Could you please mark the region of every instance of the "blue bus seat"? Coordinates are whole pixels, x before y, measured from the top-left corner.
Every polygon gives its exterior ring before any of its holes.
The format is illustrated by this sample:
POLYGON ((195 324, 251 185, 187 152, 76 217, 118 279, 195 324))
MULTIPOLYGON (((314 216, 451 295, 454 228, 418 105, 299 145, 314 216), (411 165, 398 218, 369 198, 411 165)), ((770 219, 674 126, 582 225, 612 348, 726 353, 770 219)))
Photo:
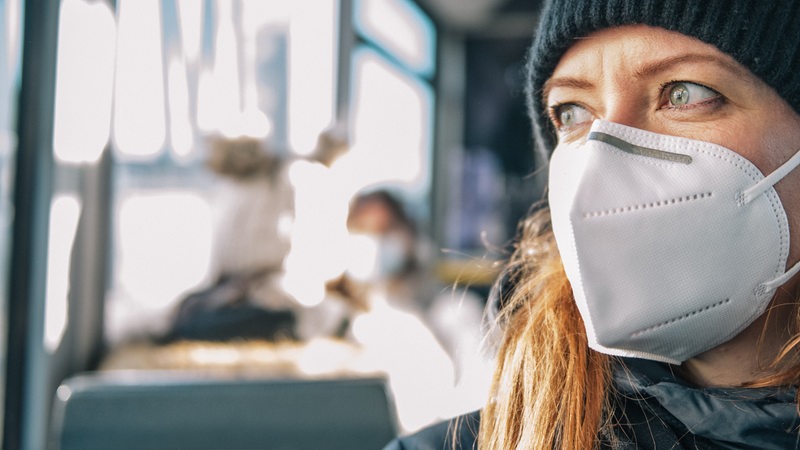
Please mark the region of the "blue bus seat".
POLYGON ((201 376, 188 373, 97 372, 79 375, 66 380, 60 385, 54 400, 50 441, 51 448, 58 450, 177 449, 371 450, 380 449, 399 432, 394 407, 384 378, 312 379, 244 379, 201 376))

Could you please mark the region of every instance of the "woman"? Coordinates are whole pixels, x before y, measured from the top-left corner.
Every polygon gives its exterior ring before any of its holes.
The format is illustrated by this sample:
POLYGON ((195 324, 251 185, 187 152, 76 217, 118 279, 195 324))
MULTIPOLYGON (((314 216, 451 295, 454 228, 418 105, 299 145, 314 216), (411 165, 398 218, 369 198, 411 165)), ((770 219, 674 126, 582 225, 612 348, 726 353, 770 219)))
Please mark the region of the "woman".
POLYGON ((800 53, 800 1, 554 0, 545 7, 528 63, 530 110, 540 150, 549 157, 549 207, 526 220, 517 249, 507 269, 498 319, 502 332, 492 393, 483 411, 394 442, 388 448, 537 449, 800 448, 797 385, 800 380, 800 316, 797 305, 800 264, 800 53))

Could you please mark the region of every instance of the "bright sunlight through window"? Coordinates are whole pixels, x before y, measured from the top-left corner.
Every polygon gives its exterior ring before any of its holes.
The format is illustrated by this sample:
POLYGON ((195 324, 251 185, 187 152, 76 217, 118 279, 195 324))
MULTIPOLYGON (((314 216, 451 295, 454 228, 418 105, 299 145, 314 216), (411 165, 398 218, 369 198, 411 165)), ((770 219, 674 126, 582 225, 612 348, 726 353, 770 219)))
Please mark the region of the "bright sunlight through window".
POLYGON ((319 132, 329 126, 333 120, 334 106, 335 69, 336 45, 335 17, 336 13, 335 1, 319 2, 315 0, 293 0, 292 21, 290 29, 289 68, 289 139, 291 147, 299 154, 308 154, 314 147, 319 132), (320 39, 319 36, 329 36, 329 39, 320 39), (314 14, 307 13, 313 8, 314 14))
POLYGON ((112 92, 114 68, 115 23, 113 13, 104 2, 89 3, 83 0, 63 0, 60 11, 59 38, 54 124, 54 152, 57 160, 76 163, 97 161, 108 141, 111 118, 112 92))
POLYGON ((353 149, 343 157, 337 168, 348 173, 347 179, 362 186, 383 182, 401 183, 412 191, 417 190, 421 192, 427 189, 430 177, 428 164, 432 142, 432 123, 433 97, 430 87, 403 73, 373 51, 361 50, 354 59, 355 74, 353 82, 353 149))
POLYGON ((55 352, 61 341, 68 323, 68 306, 70 262, 71 251, 75 238, 81 210, 81 202, 74 196, 61 195, 53 198, 51 205, 49 232, 45 313, 44 344, 46 350, 51 353, 55 352))
POLYGON ((166 135, 165 89, 163 79, 161 15, 159 0, 118 0, 118 25, 116 79, 114 95, 114 121, 113 136, 121 156, 140 159, 147 159, 155 156, 162 150, 166 135))
POLYGON ((435 32, 433 27, 416 5, 407 0, 358 0, 356 4, 356 26, 367 36, 386 49, 410 69, 425 76, 429 76, 433 73, 435 54, 435 32))

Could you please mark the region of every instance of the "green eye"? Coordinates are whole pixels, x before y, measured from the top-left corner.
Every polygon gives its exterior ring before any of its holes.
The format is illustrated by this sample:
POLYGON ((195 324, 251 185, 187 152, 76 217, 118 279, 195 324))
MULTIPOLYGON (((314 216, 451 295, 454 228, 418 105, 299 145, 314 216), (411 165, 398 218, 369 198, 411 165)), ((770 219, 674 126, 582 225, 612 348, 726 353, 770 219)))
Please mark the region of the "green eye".
POLYGON ((575 115, 571 108, 565 108, 560 112, 559 117, 559 121, 562 126, 568 127, 572 125, 574 120, 575 115))
POLYGON ((673 86, 670 90, 669 95, 671 104, 677 106, 685 105, 689 103, 690 94, 688 89, 682 82, 673 86))
POLYGON ((574 127, 582 124, 591 121, 591 114, 584 108, 575 104, 569 103, 566 104, 558 105, 552 108, 555 127, 560 131, 567 131, 574 127))
POLYGON ((700 103, 720 97, 720 94, 713 90, 704 86, 695 83, 685 82, 676 82, 666 86, 666 93, 668 97, 668 106, 673 107, 682 107, 700 103))

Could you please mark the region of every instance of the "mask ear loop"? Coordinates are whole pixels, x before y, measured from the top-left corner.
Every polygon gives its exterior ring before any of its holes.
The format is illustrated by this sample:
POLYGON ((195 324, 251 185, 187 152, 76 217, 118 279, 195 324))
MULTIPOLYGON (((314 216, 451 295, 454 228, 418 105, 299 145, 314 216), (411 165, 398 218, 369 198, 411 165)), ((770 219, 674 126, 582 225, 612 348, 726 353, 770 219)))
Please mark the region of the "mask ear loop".
MULTIPOLYGON (((754 185, 742 192, 741 199, 744 206, 762 194, 786 176, 790 172, 800 165, 800 151, 797 151, 792 157, 770 174, 754 185)), ((762 284, 761 288, 768 292, 773 290, 785 283, 800 271, 800 261, 797 261, 788 271, 776 278, 762 284)))
POLYGON ((777 183, 800 164, 800 151, 797 151, 792 157, 770 174, 749 188, 743 191, 741 198, 743 205, 745 205, 762 194, 777 183))
POLYGON ((784 284, 785 283, 800 271, 800 260, 787 271, 785 273, 774 279, 761 284, 761 288, 765 292, 769 292, 784 284))

